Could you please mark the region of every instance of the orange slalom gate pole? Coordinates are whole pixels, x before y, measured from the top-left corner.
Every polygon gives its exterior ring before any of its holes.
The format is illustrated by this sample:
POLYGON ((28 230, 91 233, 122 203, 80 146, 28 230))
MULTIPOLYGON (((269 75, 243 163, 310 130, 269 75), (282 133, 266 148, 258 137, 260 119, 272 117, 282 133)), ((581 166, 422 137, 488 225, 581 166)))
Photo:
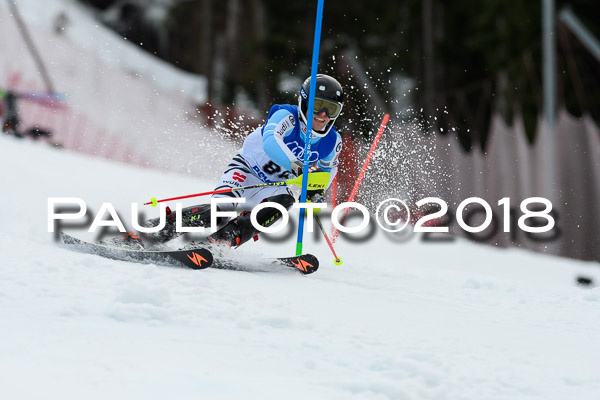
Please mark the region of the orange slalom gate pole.
POLYGON ((314 215, 315 218, 319 226, 334 257, 334 264, 338 266, 342 264, 342 261, 340 257, 338 257, 328 236, 322 224, 318 215, 314 215))
MULTIPOLYGON (((359 174, 356 182, 349 197, 348 202, 352 202, 355 198, 358 191, 363 180, 367 169, 378 145, 381 139, 383 133, 387 125, 390 116, 389 114, 385 114, 379 128, 368 154, 359 174)), ((339 230, 337 229, 333 232, 332 239, 334 244, 339 234, 339 230)), ((348 213, 349 208, 345 208, 340 221, 342 224, 344 220, 348 213)))

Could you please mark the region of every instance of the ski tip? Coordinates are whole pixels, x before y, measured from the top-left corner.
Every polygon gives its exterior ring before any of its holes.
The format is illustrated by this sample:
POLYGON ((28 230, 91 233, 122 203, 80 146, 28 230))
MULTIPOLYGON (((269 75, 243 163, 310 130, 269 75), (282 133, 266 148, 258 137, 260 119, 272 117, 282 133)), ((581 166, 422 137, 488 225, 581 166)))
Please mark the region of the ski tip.
POLYGON ((76 242, 77 240, 77 239, 61 231, 59 233, 60 243, 65 244, 72 244, 76 242))
POLYGON ((302 273, 305 274, 310 274, 318 270, 319 264, 317 257, 311 254, 306 254, 298 256, 295 260, 291 260, 292 265, 302 273))
POLYGON ((192 249, 187 251, 183 251, 184 257, 177 254, 177 259, 188 267, 196 270, 205 269, 212 265, 213 261, 213 257, 211 252, 209 250, 201 248, 196 249, 192 249))

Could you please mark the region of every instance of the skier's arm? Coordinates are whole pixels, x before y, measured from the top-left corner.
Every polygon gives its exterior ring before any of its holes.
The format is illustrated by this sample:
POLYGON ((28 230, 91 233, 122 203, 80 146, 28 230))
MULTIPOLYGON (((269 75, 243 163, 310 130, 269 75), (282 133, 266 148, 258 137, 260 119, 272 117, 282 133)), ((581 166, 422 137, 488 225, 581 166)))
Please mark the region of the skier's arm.
POLYGON ((283 141, 284 137, 292 133, 294 128, 294 118, 292 114, 285 110, 278 110, 269 118, 265 125, 263 132, 263 147, 265 152, 273 162, 289 171, 292 171, 292 163, 298 160, 283 141))
POLYGON ((336 133, 336 141, 331 151, 317 162, 317 170, 319 171, 330 172, 329 181, 325 189, 311 190, 307 191, 307 196, 308 202, 320 203, 324 201, 325 191, 329 188, 335 177, 337 175, 339 160, 338 158, 342 148, 342 140, 340 135, 336 133))
POLYGON ((327 188, 330 186, 333 180, 337 174, 339 161, 339 155, 341 151, 342 147, 342 140, 339 134, 337 134, 336 142, 331 152, 324 157, 319 160, 317 164, 318 169, 330 173, 330 179, 327 188))

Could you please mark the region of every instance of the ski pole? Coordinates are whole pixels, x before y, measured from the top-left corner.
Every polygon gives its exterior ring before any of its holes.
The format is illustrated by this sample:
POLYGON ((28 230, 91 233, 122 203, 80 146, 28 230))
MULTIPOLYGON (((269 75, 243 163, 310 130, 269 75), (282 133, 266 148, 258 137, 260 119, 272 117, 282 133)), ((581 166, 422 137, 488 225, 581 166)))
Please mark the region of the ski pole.
MULTIPOLYGON (((314 33, 313 48, 311 68, 311 77, 308 96, 308 108, 306 120, 307 123, 306 132, 303 138, 305 144, 304 149, 303 172, 308 178, 309 165, 309 161, 311 154, 312 123, 313 119, 312 113, 314 109, 318 65, 322 23, 323 16, 324 0, 317 0, 317 13, 314 33)), ((302 255, 304 228, 304 217, 305 209, 300 209, 296 247, 296 255, 302 255)), ((303 203, 307 200, 307 179, 303 179, 301 187, 300 202, 303 203)))
POLYGON ((342 264, 342 260, 337 255, 329 238, 321 222, 319 217, 315 214, 314 216, 316 220, 318 225, 321 230, 332 253, 335 258, 334 260, 334 264, 338 266, 342 264))
MULTIPOLYGON (((181 196, 158 200, 154 197, 152 197, 150 202, 142 203, 145 205, 151 205, 156 208, 157 203, 195 197, 197 197, 214 194, 225 193, 234 191, 258 188, 264 187, 293 185, 300 186, 302 183, 302 175, 298 177, 279 182, 265 183, 240 187, 229 188, 218 190, 181 196)), ((314 172, 309 174, 308 175, 308 187, 312 190, 325 189, 329 181, 329 172, 314 172)))
MULTIPOLYGON (((389 114, 385 114, 368 154, 368 155, 362 167, 358 177, 355 184, 349 197, 348 202, 352 202, 355 198, 359 188, 365 175, 367 169, 374 154, 380 140, 385 129, 390 116, 389 114)), ((332 238, 334 244, 340 232, 336 229, 333 233, 332 238)), ((347 214, 348 214, 349 208, 345 208, 343 212, 342 217, 339 219, 343 222, 347 214)))

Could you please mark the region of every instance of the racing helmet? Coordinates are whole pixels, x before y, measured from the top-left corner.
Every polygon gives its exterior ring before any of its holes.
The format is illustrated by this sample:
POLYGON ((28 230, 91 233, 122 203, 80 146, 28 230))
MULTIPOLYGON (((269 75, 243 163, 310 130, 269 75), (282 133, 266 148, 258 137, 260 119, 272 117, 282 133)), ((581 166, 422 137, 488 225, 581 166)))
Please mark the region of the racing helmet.
MULTIPOLYGON (((311 133, 318 137, 322 137, 326 136, 333 126, 335 121, 342 111, 344 95, 342 87, 336 79, 324 74, 316 74, 316 87, 313 113, 318 113, 325 111, 330 120, 322 131, 318 131, 313 128, 311 133)), ((308 77, 304 82, 300 88, 299 101, 298 105, 300 110, 300 115, 303 121, 307 124, 308 112, 308 105, 311 77, 308 77)))

